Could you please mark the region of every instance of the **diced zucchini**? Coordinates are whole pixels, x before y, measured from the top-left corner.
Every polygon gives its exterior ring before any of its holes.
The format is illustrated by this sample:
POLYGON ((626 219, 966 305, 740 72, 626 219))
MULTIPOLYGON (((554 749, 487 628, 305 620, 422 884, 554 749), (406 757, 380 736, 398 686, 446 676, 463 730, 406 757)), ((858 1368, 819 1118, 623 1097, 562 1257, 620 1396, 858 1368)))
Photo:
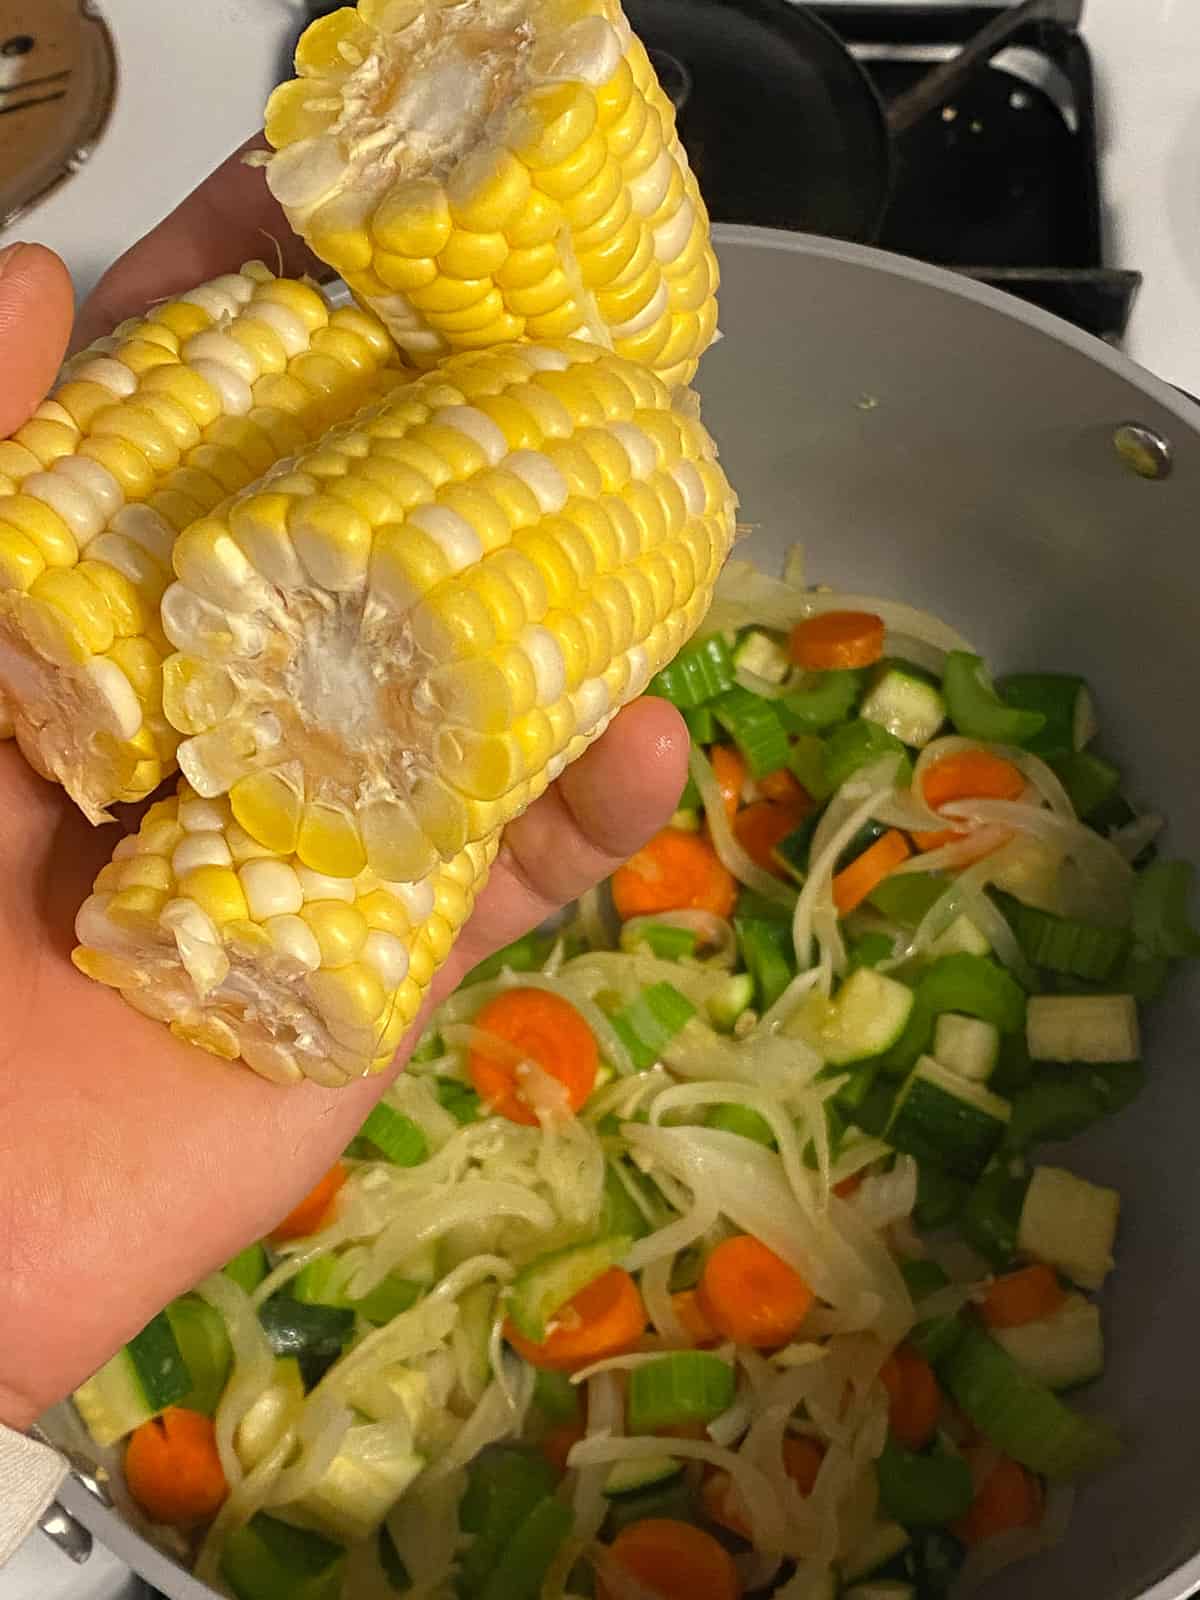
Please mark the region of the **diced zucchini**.
POLYGON ((321 1528, 348 1542, 364 1539, 374 1533, 394 1504, 424 1469, 426 1458, 410 1449, 411 1432, 405 1425, 392 1422, 373 1422, 350 1427, 344 1436, 340 1450, 316 1486, 296 1502, 294 1509, 317 1521, 321 1528))
POLYGON ((910 1527, 946 1524, 965 1514, 972 1501, 972 1479, 967 1462, 959 1455, 940 1449, 921 1454, 903 1446, 890 1435, 876 1463, 880 1508, 885 1515, 910 1527))
POLYGON ((846 979, 822 1017, 814 1044, 828 1063, 841 1066, 869 1058, 888 1050, 903 1033, 914 1004, 914 992, 907 985, 869 968, 859 968, 846 979))
POLYGON ((1035 1169, 1027 1191, 1018 1224, 1017 1251, 1056 1268, 1082 1288, 1098 1291, 1114 1264, 1113 1252, 1120 1207, 1120 1196, 1116 1189, 1095 1185, 1059 1167, 1040 1166, 1035 1169))
POLYGON ((994 1329, 992 1335, 1024 1370, 1052 1389, 1067 1389, 1090 1381, 1100 1376, 1104 1366, 1104 1344, 1099 1307, 1080 1294, 1070 1294, 1056 1311, 1048 1317, 1016 1327, 994 1329))
POLYGON ((220 1575, 237 1600, 339 1600, 348 1556, 344 1547, 311 1530, 293 1526, 259 1511, 247 1524, 235 1528, 226 1538, 220 1560, 220 1575))
POLYGON ((615 1464, 610 1471, 604 1485, 603 1492, 607 1497, 614 1498, 640 1493, 650 1488, 664 1485, 681 1478, 683 1470, 682 1463, 675 1458, 664 1455, 660 1457, 644 1457, 615 1464))
POLYGON ((713 1025, 724 1031, 731 1031, 739 1018, 754 1002, 754 981, 749 973, 731 973, 716 990, 709 995, 705 1006, 713 1025))
POLYGON ((232 1348, 223 1318, 214 1308, 197 1295, 187 1294, 169 1304, 165 1312, 191 1378, 191 1388, 178 1403, 182 1406, 212 1416, 223 1391, 232 1362, 232 1348))
POLYGON ((1026 1021, 1029 1053, 1034 1060, 1065 1062, 1109 1063, 1134 1061, 1140 1056, 1140 1039, 1136 1001, 1131 995, 1051 995, 1030 997, 1026 1021))
POLYGON ((981 1085, 958 1076, 932 1057, 922 1055, 900 1092, 885 1137, 894 1147, 912 1155, 922 1162, 929 1161, 963 1178, 977 1178, 998 1147, 1010 1116, 1010 1104, 981 1085))
POLYGON ((748 629, 742 637, 733 652, 733 662, 736 667, 776 684, 782 683, 788 675, 791 665, 786 646, 767 633, 757 629, 748 629))
POLYGON ((968 916, 961 914, 929 945, 929 956, 935 960, 944 956, 961 953, 982 957, 991 955, 991 945, 985 936, 968 916))
POLYGON ((73 1394, 74 1404, 93 1439, 101 1447, 110 1445, 185 1396, 192 1386, 192 1380, 167 1315, 160 1313, 73 1394))
POLYGON ((938 1061, 961 1077, 984 1084, 992 1074, 999 1057, 1000 1035, 998 1028, 986 1021, 956 1013, 948 1012, 939 1016, 935 1025, 933 1054, 938 1061))
POLYGON ((860 717, 878 724, 907 746, 922 747, 934 737, 946 719, 946 704, 939 690, 925 675, 903 663, 890 663, 879 668, 859 708, 860 717))
POLYGON ((631 1247, 632 1239, 626 1234, 560 1250, 537 1258, 518 1273, 511 1286, 508 1313, 515 1327, 527 1338, 539 1343, 547 1337, 548 1326, 556 1312, 595 1279, 617 1264, 631 1247))
POLYGON ((306 1303, 280 1292, 267 1299, 259 1308, 259 1320, 275 1354, 296 1357, 307 1386, 312 1387, 339 1357, 353 1333, 355 1314, 353 1309, 306 1303))
POLYGON ((909 1531, 897 1522, 877 1522, 871 1527, 863 1540, 841 1564, 841 1575, 844 1582, 851 1583, 871 1577, 908 1547, 910 1540, 909 1531))

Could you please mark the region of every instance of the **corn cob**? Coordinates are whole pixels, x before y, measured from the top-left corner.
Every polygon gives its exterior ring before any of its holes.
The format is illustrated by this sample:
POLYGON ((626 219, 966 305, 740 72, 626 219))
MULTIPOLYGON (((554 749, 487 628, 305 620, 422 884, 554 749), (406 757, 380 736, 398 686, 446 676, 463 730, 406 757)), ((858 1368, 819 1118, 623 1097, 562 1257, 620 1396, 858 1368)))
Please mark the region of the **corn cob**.
POLYGON ((298 77, 275 89, 266 112, 267 180, 293 226, 382 320, 415 366, 432 366, 448 352, 520 339, 586 338, 651 367, 669 384, 687 383, 715 332, 718 273, 703 200, 675 131, 675 110, 657 83, 649 58, 614 0, 361 0, 310 25, 295 52, 298 77))
POLYGON ((399 379, 396 351, 378 320, 354 307, 330 312, 324 297, 305 283, 275 278, 257 262, 130 321, 70 362, 52 396, 9 441, 0 442, 0 729, 13 732, 34 768, 62 783, 94 822, 105 818, 110 803, 146 797, 173 769, 178 735, 161 713, 161 662, 169 647, 159 624, 159 602, 169 580, 171 552, 180 529, 399 379))
POLYGON ((388 880, 416 880, 518 814, 637 695, 698 625, 732 539, 735 501, 706 432, 649 371, 577 340, 461 354, 331 433, 278 475, 189 526, 174 547, 175 582, 162 597, 162 627, 179 652, 164 665, 164 711, 183 738, 177 754, 185 777, 205 798, 229 792, 234 817, 253 839, 322 873, 351 878, 368 865, 388 880))
POLYGON ((339 879, 312 872, 295 858, 259 847, 234 821, 228 800, 204 800, 181 781, 176 797, 151 805, 137 835, 123 838, 77 917, 74 962, 86 975, 119 990, 132 1007, 168 1025, 175 1036, 231 1061, 239 1057, 263 1077, 285 1084, 307 1077, 330 1087, 387 1066, 470 910, 497 850, 496 837, 472 845, 416 883, 382 882, 372 871, 339 879))

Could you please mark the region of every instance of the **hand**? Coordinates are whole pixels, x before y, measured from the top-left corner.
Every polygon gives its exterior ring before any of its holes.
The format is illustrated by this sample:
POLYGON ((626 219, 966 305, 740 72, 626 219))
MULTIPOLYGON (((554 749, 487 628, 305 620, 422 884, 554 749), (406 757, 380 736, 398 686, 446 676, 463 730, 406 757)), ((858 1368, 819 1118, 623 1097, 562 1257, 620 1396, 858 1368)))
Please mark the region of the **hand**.
MULTIPOLYGON (((91 828, 62 791, 34 776, 12 743, 0 745, 0 1329, 0 1419, 20 1429, 82 1381, 164 1304, 279 1222, 335 1160, 387 1083, 377 1077, 334 1092, 309 1084, 286 1090, 183 1044, 72 968, 73 918, 118 837, 115 828, 91 828)), ((666 821, 684 781, 687 740, 679 715, 663 702, 647 699, 626 710, 597 744, 510 829, 488 886, 434 990, 433 1001, 447 993, 464 971, 602 878, 666 821)), ((259 176, 229 163, 108 273, 79 320, 88 340, 149 301, 273 252, 257 229, 287 237, 259 176)), ((24 245, 0 260, 0 438, 19 426, 50 386, 70 332, 71 288, 63 264, 48 251, 24 245)), ((303 271, 293 240, 286 266, 303 271)))

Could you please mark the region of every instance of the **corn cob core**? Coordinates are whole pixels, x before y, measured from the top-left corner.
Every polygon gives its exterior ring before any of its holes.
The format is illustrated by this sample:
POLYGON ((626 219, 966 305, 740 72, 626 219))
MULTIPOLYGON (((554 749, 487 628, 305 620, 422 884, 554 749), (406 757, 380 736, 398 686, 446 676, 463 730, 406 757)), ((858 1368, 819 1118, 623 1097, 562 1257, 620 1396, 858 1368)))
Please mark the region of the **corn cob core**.
POLYGON ((354 307, 331 312, 323 296, 306 283, 276 278, 253 262, 123 325, 71 361, 51 397, 11 439, 0 443, 0 731, 13 731, 34 768, 62 783, 94 822, 103 819, 111 802, 144 798, 173 770, 178 736, 162 713, 161 666, 169 647, 159 624, 159 603, 170 577, 171 553, 180 530, 400 378, 395 349, 378 320, 354 307))
POLYGON ((413 364, 431 367, 448 352, 516 340, 584 337, 649 366, 670 385, 689 382, 715 331, 718 272, 702 198, 675 130, 675 113, 616 0, 472 0, 446 5, 418 0, 362 0, 311 25, 295 52, 298 78, 279 86, 268 103, 265 134, 278 153, 266 162, 268 183, 296 229, 383 321, 413 364))
POLYGON ((634 698, 698 625, 732 539, 735 501, 702 424, 671 404, 666 387, 646 369, 578 341, 461 354, 332 433, 273 480, 255 487, 184 531, 174 550, 177 581, 162 598, 163 628, 178 650, 164 670, 164 709, 184 738, 177 754, 186 779, 205 797, 229 792, 235 819, 254 839, 323 873, 351 877, 368 865, 388 879, 415 880, 516 815, 634 698))
POLYGON ((169 1025, 174 1035, 232 1061, 240 1057, 259 1074, 282 1084, 307 1077, 330 1087, 386 1068, 469 913, 497 850, 496 837, 472 845, 416 883, 383 882, 372 871, 338 879, 312 872, 293 856, 277 854, 256 844, 234 820, 228 800, 203 800, 182 781, 176 797, 150 806, 138 834, 122 840, 77 917, 75 963, 86 975, 119 990, 132 1007, 169 1025))

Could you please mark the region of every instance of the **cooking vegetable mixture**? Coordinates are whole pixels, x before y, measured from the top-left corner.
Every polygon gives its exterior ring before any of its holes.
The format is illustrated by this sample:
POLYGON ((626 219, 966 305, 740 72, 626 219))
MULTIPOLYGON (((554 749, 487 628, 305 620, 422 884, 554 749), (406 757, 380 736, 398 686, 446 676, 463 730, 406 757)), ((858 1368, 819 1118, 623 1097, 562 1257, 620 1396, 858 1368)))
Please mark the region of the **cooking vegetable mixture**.
POLYGON ((201 1576, 241 1600, 538 1600, 737 1600, 930 1600, 1058 1539, 1075 1482, 1117 1455, 1117 1432, 1067 1396, 1104 1369, 1100 1292, 1112 1267, 1120 1196, 1038 1156, 1038 1149, 1120 1111, 1142 1087, 1139 1013, 1200 944, 1186 917, 1192 867, 1157 856, 1158 819, 1133 810, 1121 770, 1093 747, 1097 722, 1087 684, 1060 672, 992 678, 953 628, 908 606, 802 587, 794 558, 786 582, 730 562, 705 630, 651 685, 683 710, 692 735, 691 778, 672 823, 557 929, 529 935, 476 970, 439 1012, 412 1061, 333 1170, 278 1230, 163 1311, 74 1396, 98 1445, 124 1440, 128 1491, 201 1576))

